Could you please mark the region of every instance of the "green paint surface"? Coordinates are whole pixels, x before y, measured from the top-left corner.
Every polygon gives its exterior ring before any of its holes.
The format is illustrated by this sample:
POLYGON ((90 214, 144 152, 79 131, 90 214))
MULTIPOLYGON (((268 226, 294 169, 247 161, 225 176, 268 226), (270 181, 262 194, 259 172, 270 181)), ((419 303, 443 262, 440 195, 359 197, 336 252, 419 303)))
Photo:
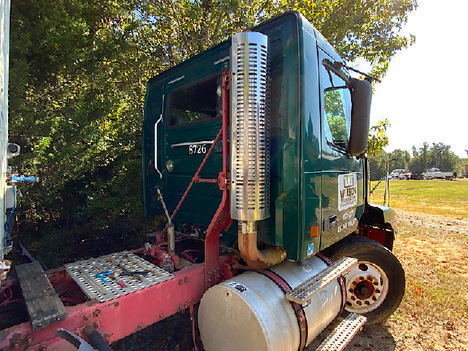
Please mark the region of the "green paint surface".
MULTIPOLYGON (((268 35, 269 47, 271 98, 271 143, 270 148, 271 164, 270 175, 271 209, 269 218, 258 223, 260 241, 270 245, 285 246, 289 259, 300 260, 306 258, 309 245, 313 243, 314 253, 348 234, 351 230, 323 229, 323 218, 337 215, 337 226, 349 221, 350 211, 359 217, 364 203, 362 162, 327 143, 327 136, 323 131, 324 120, 322 83, 320 73, 322 68, 321 61, 324 57, 340 58, 318 32, 298 13, 290 12, 252 29, 268 35), (341 212, 337 209, 338 185, 338 175, 356 171, 358 182, 357 206, 341 212), (320 237, 309 238, 310 228, 319 225, 320 237)), ((213 140, 221 127, 219 112, 206 109, 214 117, 177 126, 171 125, 171 100, 183 89, 189 91, 190 86, 207 78, 219 77, 229 66, 229 40, 153 78, 148 84, 145 107, 143 161, 145 214, 149 216, 162 213, 161 208, 157 200, 156 187, 161 187, 169 212, 173 211, 203 158, 204 154, 190 154, 189 146, 176 146, 182 143, 191 143, 213 140), (157 131, 158 145, 157 166, 164 177, 159 176, 154 167, 154 127, 162 112, 163 120, 157 131), (168 163, 174 167, 170 172, 166 166, 168 163)), ((213 184, 195 184, 174 219, 179 228, 195 225, 207 227, 221 200, 221 191, 213 184)), ((202 178, 215 178, 222 169, 222 150, 219 144, 214 150, 201 174, 202 178)), ((224 241, 229 242, 235 240, 237 227, 234 223, 229 232, 224 234, 224 241)), ((196 92, 196 100, 203 98, 196 92)), ((214 91, 206 86, 207 91, 214 91)))

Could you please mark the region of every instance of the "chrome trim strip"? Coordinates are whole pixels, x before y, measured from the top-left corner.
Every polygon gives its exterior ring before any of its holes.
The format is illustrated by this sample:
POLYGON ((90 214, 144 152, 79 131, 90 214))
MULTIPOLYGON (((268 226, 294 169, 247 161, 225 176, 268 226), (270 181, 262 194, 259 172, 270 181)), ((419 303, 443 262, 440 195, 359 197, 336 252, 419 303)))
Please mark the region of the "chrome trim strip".
POLYGON ((225 57, 220 59, 214 62, 213 65, 217 65, 218 64, 226 61, 229 60, 229 56, 227 56, 225 57))
POLYGON ((214 142, 214 140, 210 140, 212 141, 205 141, 189 142, 185 142, 173 144, 171 144, 171 148, 186 146, 193 145, 211 144, 215 143, 214 142))
POLYGON ((167 83, 169 85, 173 84, 185 78, 185 75, 183 75, 179 77, 172 80, 167 83))

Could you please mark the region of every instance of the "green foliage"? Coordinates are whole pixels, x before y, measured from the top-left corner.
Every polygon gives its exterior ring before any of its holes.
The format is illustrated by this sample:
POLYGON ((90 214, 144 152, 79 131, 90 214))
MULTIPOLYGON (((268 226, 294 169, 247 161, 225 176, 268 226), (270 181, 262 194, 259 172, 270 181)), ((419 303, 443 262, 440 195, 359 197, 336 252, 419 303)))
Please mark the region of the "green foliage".
POLYGON ((386 177, 387 171, 390 172, 395 169, 408 169, 409 164, 411 160, 411 156, 409 152, 405 150, 397 149, 389 153, 383 151, 378 154, 373 156, 369 156, 369 161, 371 173, 371 180, 378 180, 386 177))
POLYGON ((386 176, 387 172, 388 157, 387 152, 383 151, 375 155, 368 154, 368 158, 370 171, 370 176, 371 180, 378 180, 382 179, 386 176))
POLYGON ((468 177, 468 171, 466 174, 465 171, 465 165, 468 165, 468 158, 463 158, 465 159, 460 159, 457 164, 455 170, 456 173, 457 171, 457 175, 461 177, 462 176, 468 177))
POLYGON ((195 1, 183 0, 144 0, 136 2, 136 10, 140 19, 140 29, 141 40, 154 49, 166 56, 171 66, 227 38, 234 33, 256 25, 265 20, 289 10, 299 10, 326 37, 342 56, 350 62, 362 57, 372 65, 374 74, 379 76, 387 70, 389 61, 397 51, 408 46, 414 41, 414 36, 401 36, 400 31, 407 20, 408 13, 416 8, 417 0, 323 0, 319 1, 303 0, 296 1, 208 0, 195 1))
POLYGON ((288 5, 301 11, 331 43, 341 55, 351 62, 359 58, 363 58, 372 64, 374 74, 379 77, 387 70, 390 60, 396 52, 414 42, 414 36, 405 37, 399 33, 402 27, 406 23, 408 13, 416 8, 418 2, 414 0, 328 0, 315 1, 307 0, 295 2, 295 5, 288 5))
POLYGON ((324 0, 320 1, 176 0, 16 0, 11 4, 10 86, 10 141, 21 144, 22 154, 13 160, 15 169, 24 174, 40 176, 40 183, 22 188, 24 195, 19 212, 22 218, 19 234, 24 244, 38 252, 53 265, 92 253, 86 243, 104 239, 101 249, 109 249, 132 233, 141 233, 153 224, 143 221, 141 201, 141 138, 142 110, 146 83, 149 78, 175 64, 227 38, 232 34, 257 24, 266 19, 290 9, 301 10, 349 62, 361 56, 371 63, 375 74, 383 73, 395 52, 411 43, 412 38, 398 34, 407 17, 407 13, 415 8, 417 0, 324 0))
POLYGON ((428 169, 433 167, 440 168, 441 171, 450 172, 455 171, 459 175, 463 174, 463 161, 455 153, 451 151, 451 147, 442 143, 434 143, 430 147, 428 143, 424 143, 422 147, 417 149, 414 145, 412 149, 412 156, 407 150, 396 149, 389 153, 384 151, 375 155, 369 155, 369 159, 371 174, 371 180, 378 180, 386 176, 387 168, 389 172, 395 169, 405 169, 414 174, 420 174, 428 169))
POLYGON ((388 137, 386 134, 387 129, 390 127, 389 121, 386 119, 377 122, 377 124, 371 127, 368 138, 368 142, 367 151, 369 155, 375 156, 383 152, 384 147, 388 145, 389 141, 388 137))
POLYGON ((406 150, 397 149, 392 151, 389 155, 390 166, 391 170, 390 171, 394 169, 404 169, 408 170, 410 161, 411 161, 411 157, 410 153, 406 150))
POLYGON ((428 143, 424 143, 422 147, 417 149, 413 145, 413 151, 412 149, 413 156, 409 166, 410 171, 420 173, 424 172, 428 169, 434 167, 438 168, 444 172, 450 172, 456 169, 460 159, 455 153, 451 151, 451 147, 442 143, 433 143, 431 148, 428 143))
MULTIPOLYGON (((57 232, 62 233, 62 243, 69 243, 69 236, 74 236, 75 248, 83 243, 109 234, 114 224, 126 217, 127 227, 141 211, 141 142, 142 98, 144 94, 144 83, 154 71, 146 71, 137 54, 138 50, 133 32, 134 14, 132 9, 116 2, 100 1, 71 1, 61 0, 51 3, 35 0, 12 3, 10 69, 10 139, 22 145, 22 154, 15 161, 20 172, 39 176, 41 184, 23 188, 24 198, 21 209, 25 216, 24 226, 19 231, 26 241, 32 237, 47 244, 47 236, 54 238, 57 232), (32 229, 30 223, 36 224, 32 229)), ((49 248, 42 247, 42 255, 50 256, 49 248)), ((51 239, 51 243, 56 245, 59 240, 51 239)))

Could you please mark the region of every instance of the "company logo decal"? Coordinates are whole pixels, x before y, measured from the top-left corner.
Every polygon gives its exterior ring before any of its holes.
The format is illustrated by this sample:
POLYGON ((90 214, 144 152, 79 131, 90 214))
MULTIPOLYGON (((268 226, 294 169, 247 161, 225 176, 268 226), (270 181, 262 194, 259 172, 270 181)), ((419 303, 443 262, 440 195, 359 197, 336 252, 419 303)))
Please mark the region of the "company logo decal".
POLYGON ((357 173, 350 173, 348 174, 343 174, 338 176, 338 210, 342 211, 357 205, 357 173))

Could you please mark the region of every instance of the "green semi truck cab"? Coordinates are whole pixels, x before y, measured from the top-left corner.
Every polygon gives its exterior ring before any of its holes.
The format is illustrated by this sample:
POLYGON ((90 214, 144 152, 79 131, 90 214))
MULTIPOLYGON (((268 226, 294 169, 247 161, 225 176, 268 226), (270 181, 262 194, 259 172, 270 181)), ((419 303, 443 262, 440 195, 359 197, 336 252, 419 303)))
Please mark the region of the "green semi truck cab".
MULTIPOLYGON (((107 341, 115 341, 184 310, 190 311, 195 350, 199 335, 205 351, 304 351, 335 318, 344 319, 316 350, 342 350, 365 323, 380 323, 396 310, 405 292, 405 276, 401 264, 391 251, 397 230, 395 213, 390 207, 371 205, 367 197, 369 185, 366 152, 372 89, 369 79, 352 78, 346 64, 315 28, 299 12, 289 12, 243 32, 234 34, 230 39, 165 71, 148 82, 144 113, 142 166, 145 216, 161 216, 167 220, 162 231, 150 234, 143 248, 70 263, 61 269, 44 272, 38 262, 15 266, 19 279, 5 281, 5 316, 15 309, 28 319, 2 318, 8 323, 2 330, 0 349, 64 349, 65 339, 86 348, 85 341, 73 332, 87 338, 93 349, 108 350, 107 341), (61 297, 72 305, 64 306, 61 297)), ((3 259, 9 243, 7 209, 10 218, 16 203, 14 185, 8 190, 3 183, 1 213, 6 223, 0 235, 0 269, 9 270, 3 259)), ((19 153, 19 146, 7 142, 6 119, 2 119, 1 148, 2 180, 14 184, 36 179, 5 173, 6 159, 19 153)), ((6 96, 3 92, 1 108, 6 111, 6 96)), ((6 50, 2 46, 2 61, 6 62, 6 50)), ((9 9, 4 0, 0 7, 9 9)))
POLYGON ((147 216, 160 215, 164 210, 168 219, 168 242, 174 242, 174 235, 195 236, 208 242, 208 230, 217 224, 221 210, 229 210, 230 221, 223 219, 222 246, 238 253, 239 263, 246 272, 211 287, 201 300, 199 317, 201 336, 206 350, 220 350, 232 343, 234 349, 279 350, 304 348, 344 307, 350 314, 351 324, 361 326, 366 317, 369 324, 384 321, 398 307, 404 292, 404 273, 399 262, 391 252, 397 229, 395 212, 391 208, 369 204, 367 196, 369 187, 366 154, 372 87, 370 80, 352 78, 345 62, 319 32, 299 12, 288 12, 247 31, 233 35, 230 39, 173 67, 148 82, 145 105, 143 147, 144 208, 147 216), (308 323, 297 338, 297 324, 284 322, 294 309, 300 327, 305 318, 308 323), (255 315, 248 324, 235 317, 242 310, 244 315, 255 315), (257 326, 260 337, 248 337, 257 326), (228 133, 227 140, 222 143, 219 136, 228 133), (221 208, 225 195, 229 204, 221 208), (285 343, 286 334, 294 339, 285 343), (347 278, 336 281, 338 275, 347 278))
MULTIPOLYGON (((344 62, 330 45, 302 15, 291 11, 252 30, 267 35, 269 52, 268 72, 270 140, 269 148, 270 162, 269 217, 259 223, 259 240, 267 244, 285 247, 289 258, 296 260, 305 259, 355 231, 366 207, 366 179, 365 158, 362 154, 352 155, 349 150, 353 108, 351 84, 339 76, 349 74, 343 67, 339 75, 329 67, 338 66, 344 62)), ((155 187, 161 187, 169 209, 174 209, 215 138, 222 123, 221 81, 223 72, 229 71, 231 42, 229 40, 188 60, 149 80, 145 106, 143 161, 145 212, 147 216, 162 213, 155 187)), ((174 219, 177 226, 196 226, 207 227, 220 201, 220 193, 212 184, 206 183, 193 187, 174 219)), ((217 144, 201 174, 207 178, 216 178, 221 169, 222 147, 217 144)), ((353 134, 367 138, 368 121, 356 126, 353 134)))

